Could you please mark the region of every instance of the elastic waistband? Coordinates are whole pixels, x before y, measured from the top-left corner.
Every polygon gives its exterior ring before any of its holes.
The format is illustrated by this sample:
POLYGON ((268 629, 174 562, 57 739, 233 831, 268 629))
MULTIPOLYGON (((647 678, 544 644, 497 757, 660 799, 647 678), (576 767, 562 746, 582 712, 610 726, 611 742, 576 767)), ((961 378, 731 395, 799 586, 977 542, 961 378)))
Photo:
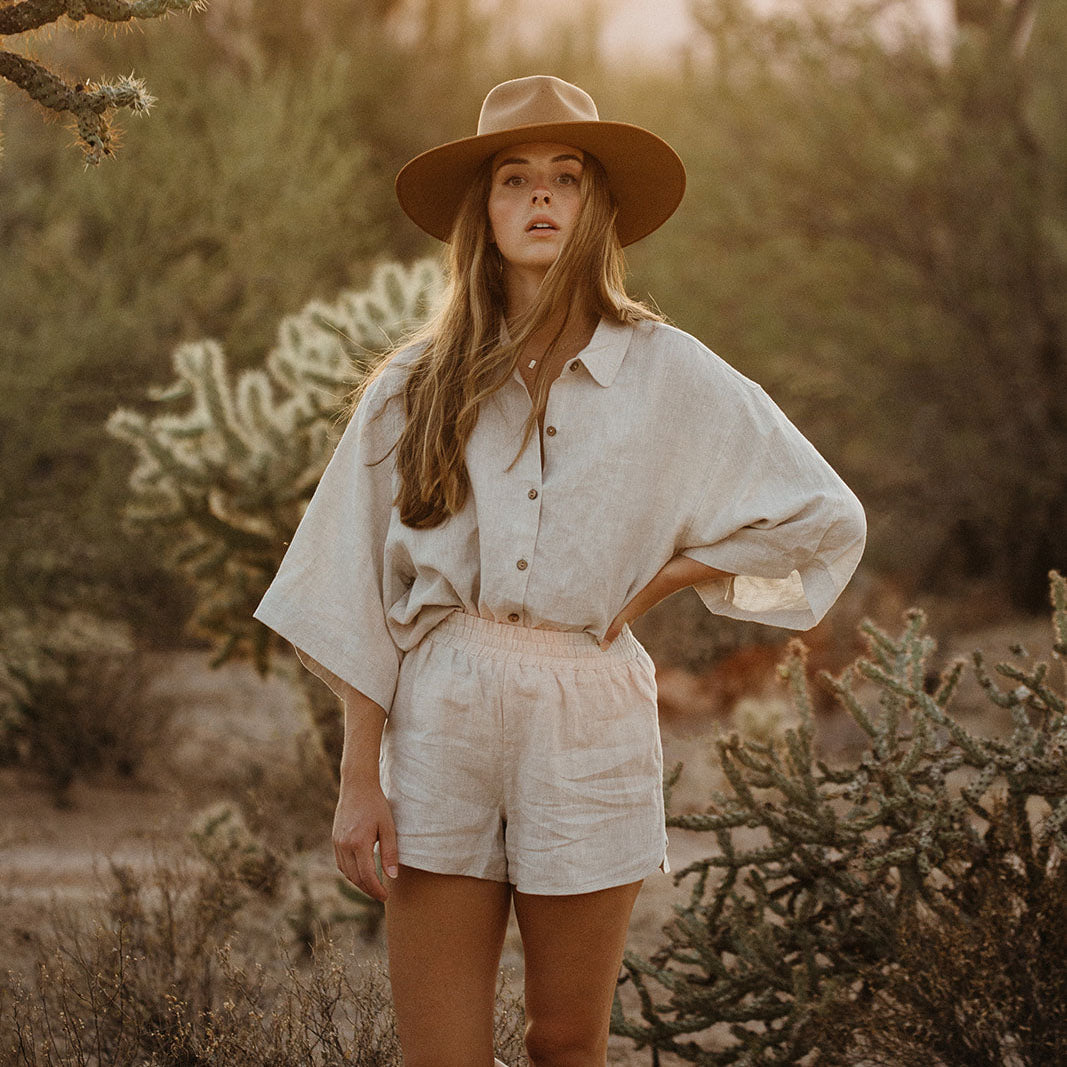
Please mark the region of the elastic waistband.
POLYGON ((533 628, 495 621, 456 611, 449 615, 426 635, 427 639, 477 654, 567 664, 573 667, 603 667, 634 659, 640 655, 642 647, 627 626, 607 650, 602 651, 594 635, 585 631, 561 631, 533 628))

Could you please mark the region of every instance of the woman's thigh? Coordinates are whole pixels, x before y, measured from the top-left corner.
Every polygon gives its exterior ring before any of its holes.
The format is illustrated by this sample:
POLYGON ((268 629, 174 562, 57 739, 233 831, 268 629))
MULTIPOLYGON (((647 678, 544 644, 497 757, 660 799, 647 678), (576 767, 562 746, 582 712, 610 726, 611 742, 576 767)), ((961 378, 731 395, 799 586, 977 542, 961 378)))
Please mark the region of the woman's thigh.
POLYGON ((492 1067, 493 1016, 499 961, 509 913, 511 889, 508 883, 463 876, 433 873, 401 865, 398 877, 391 885, 386 911, 390 974, 398 1031, 407 1067, 492 1067))
POLYGON ((527 1045, 534 1067, 541 1063, 604 1064, 611 1007, 617 982, 630 919, 641 881, 589 893, 560 896, 514 893, 514 905, 525 954, 525 996, 527 1019, 527 1045))

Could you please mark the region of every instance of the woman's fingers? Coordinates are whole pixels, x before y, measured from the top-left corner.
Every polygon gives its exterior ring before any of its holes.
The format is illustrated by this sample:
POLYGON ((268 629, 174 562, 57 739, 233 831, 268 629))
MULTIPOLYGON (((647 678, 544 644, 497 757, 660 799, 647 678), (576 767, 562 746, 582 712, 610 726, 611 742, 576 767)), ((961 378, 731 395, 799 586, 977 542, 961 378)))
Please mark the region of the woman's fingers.
POLYGON ((361 846, 355 851, 355 856, 360 878, 359 886, 365 893, 378 900, 384 902, 388 895, 388 891, 379 879, 374 858, 373 842, 369 847, 361 846))
POLYGON ((378 877, 374 857, 374 841, 367 843, 334 842, 334 849, 338 868, 348 881, 363 892, 376 899, 384 901, 387 895, 387 890, 378 877))
POLYGON ((353 852, 335 842, 334 847, 336 862, 338 869, 349 882, 362 890, 358 869, 353 852))
POLYGON ((384 871, 388 878, 395 879, 398 874, 398 851, 395 826, 390 813, 388 818, 384 819, 379 826, 378 837, 381 862, 384 871))
POLYGON ((602 651, 606 650, 620 634, 623 627, 629 620, 630 614, 634 602, 632 599, 613 620, 605 633, 604 637, 599 646, 602 651))

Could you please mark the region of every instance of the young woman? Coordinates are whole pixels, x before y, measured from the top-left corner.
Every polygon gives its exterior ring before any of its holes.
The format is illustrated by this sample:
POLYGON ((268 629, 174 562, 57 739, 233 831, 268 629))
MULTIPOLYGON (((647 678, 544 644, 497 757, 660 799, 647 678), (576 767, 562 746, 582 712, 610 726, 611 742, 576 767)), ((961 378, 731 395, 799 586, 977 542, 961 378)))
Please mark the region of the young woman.
POLYGON ((627 625, 664 597, 693 584, 712 612, 796 628, 814 626, 847 583, 862 552, 865 518, 855 497, 759 387, 625 293, 622 247, 650 233, 672 214, 684 190, 684 169, 670 146, 638 126, 600 121, 589 95, 559 79, 538 76, 503 83, 485 98, 477 134, 414 158, 397 176, 399 202, 417 225, 450 245, 450 288, 443 308, 419 339, 391 356, 370 380, 257 616, 284 637, 345 702, 345 741, 333 838, 338 867, 351 882, 386 904, 390 970, 400 1036, 408 1067, 491 1067, 495 981, 509 910, 513 905, 524 945, 527 1046, 534 1067, 592 1067, 605 1064, 609 1014, 632 906, 643 878, 667 864, 654 667, 627 625))

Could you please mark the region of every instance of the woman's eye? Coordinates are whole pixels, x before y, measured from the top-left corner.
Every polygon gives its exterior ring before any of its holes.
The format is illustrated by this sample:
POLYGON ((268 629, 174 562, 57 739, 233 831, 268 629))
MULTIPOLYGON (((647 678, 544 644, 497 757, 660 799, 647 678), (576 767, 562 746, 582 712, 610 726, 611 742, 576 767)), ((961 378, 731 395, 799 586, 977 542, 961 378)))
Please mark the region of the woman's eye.
POLYGON ((508 186, 517 186, 522 184, 523 180, 521 176, 517 175, 511 175, 504 179, 503 185, 508 186))
POLYGON ((564 173, 559 176, 558 181, 562 184, 576 184, 579 180, 578 176, 570 173, 564 173))

